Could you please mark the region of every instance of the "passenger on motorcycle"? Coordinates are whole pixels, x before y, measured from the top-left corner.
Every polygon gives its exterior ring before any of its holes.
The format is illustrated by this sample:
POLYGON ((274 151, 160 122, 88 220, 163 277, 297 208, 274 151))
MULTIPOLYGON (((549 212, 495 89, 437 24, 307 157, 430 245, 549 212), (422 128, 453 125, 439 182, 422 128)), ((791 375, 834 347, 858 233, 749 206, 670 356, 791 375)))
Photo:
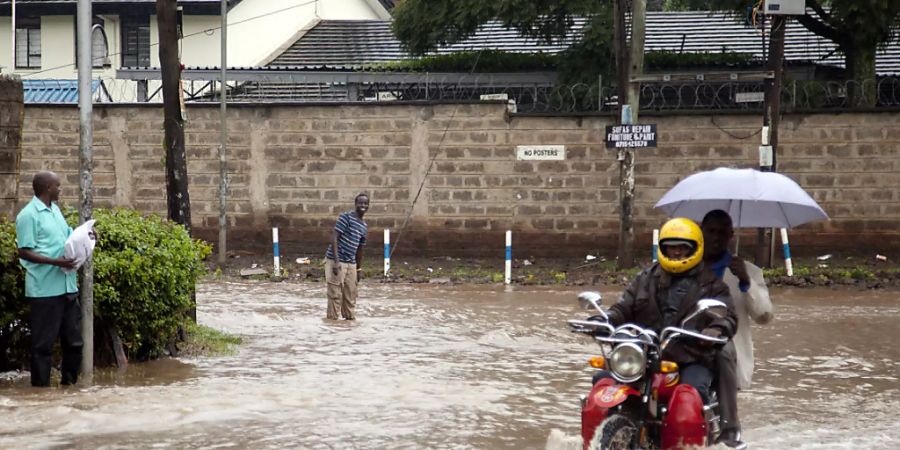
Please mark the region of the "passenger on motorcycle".
MULTIPOLYGON (((738 325, 728 288, 712 271, 703 264, 703 237, 700 227, 694 222, 685 218, 675 218, 666 222, 661 229, 658 262, 640 272, 623 294, 619 302, 608 309, 609 322, 615 326, 625 323, 633 323, 660 333, 663 328, 670 326, 680 326, 683 319, 692 311, 699 300, 709 298, 720 300, 728 305, 727 311, 718 316, 706 315, 696 316, 697 323, 690 325, 708 336, 732 338, 738 325)), ((692 341, 676 341, 666 348, 663 358, 678 364, 682 382, 694 386, 706 404, 709 400, 709 391, 716 368, 715 363, 717 349, 692 341)), ((602 371, 594 377, 594 382, 609 375, 602 371)))

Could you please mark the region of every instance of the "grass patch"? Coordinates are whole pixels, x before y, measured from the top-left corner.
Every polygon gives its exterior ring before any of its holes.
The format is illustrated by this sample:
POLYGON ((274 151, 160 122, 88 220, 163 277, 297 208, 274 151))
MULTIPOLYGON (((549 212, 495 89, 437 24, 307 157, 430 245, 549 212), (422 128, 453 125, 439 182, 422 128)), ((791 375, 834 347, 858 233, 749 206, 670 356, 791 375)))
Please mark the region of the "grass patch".
POLYGON ((185 341, 179 345, 181 356, 211 356, 232 355, 236 353, 237 348, 243 341, 240 336, 232 335, 212 328, 207 326, 194 323, 187 323, 185 326, 185 341))

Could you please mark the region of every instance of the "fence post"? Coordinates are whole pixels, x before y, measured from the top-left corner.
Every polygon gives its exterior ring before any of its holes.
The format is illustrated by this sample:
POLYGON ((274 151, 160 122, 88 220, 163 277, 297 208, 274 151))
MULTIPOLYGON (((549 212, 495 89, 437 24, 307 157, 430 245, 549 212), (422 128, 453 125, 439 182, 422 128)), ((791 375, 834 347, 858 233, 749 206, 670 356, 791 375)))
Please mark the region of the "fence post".
POLYGON ((385 228, 384 233, 384 276, 387 277, 390 269, 390 230, 385 228))
POLYGON ((279 276, 281 272, 280 267, 280 258, 279 245, 278 228, 274 226, 272 230, 273 242, 274 265, 274 269, 273 276, 279 276))
POLYGON ((653 229, 652 248, 652 253, 651 258, 653 263, 656 263, 658 260, 658 256, 659 234, 659 229, 653 229))
POLYGON ((787 277, 793 275, 792 263, 789 246, 787 231, 784 227, 780 229, 783 246, 783 250, 785 261, 785 269, 787 277))
POLYGON ((511 255, 511 247, 512 243, 511 230, 506 230, 505 241, 505 284, 511 284, 511 264, 512 260, 511 255))

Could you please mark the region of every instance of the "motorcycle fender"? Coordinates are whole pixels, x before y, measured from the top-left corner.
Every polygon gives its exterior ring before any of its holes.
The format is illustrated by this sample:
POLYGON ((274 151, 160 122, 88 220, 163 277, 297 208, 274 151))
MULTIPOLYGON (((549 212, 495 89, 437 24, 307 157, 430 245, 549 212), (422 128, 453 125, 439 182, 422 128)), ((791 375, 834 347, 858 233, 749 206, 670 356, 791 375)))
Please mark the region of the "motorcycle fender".
POLYGON ((582 418, 582 435, 584 449, 587 449, 597 428, 608 417, 609 409, 625 401, 629 395, 639 395, 639 392, 629 386, 617 385, 613 379, 609 378, 603 378, 594 385, 584 404, 584 406, 581 412, 582 418))
POLYGON ((674 449, 681 449, 693 446, 706 446, 707 426, 703 411, 703 404, 700 396, 694 387, 686 384, 681 384, 675 388, 669 400, 668 411, 663 421, 661 442, 663 450, 674 449))

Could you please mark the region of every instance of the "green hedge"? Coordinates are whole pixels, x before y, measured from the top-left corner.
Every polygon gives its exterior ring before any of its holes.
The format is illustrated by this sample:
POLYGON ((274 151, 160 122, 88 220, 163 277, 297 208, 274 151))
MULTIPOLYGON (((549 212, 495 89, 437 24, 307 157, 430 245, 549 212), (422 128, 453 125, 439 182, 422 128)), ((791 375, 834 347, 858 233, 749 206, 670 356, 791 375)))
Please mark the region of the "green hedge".
MULTIPOLYGON (((490 72, 559 71, 563 80, 578 80, 585 79, 595 83, 598 68, 590 63, 613 64, 612 54, 600 53, 588 55, 583 54, 594 49, 574 48, 557 54, 537 53, 517 53, 493 50, 460 52, 385 63, 378 63, 365 66, 364 70, 377 71, 446 72, 471 72, 483 73, 490 72), (585 56, 592 61, 582 61, 585 56)), ((746 68, 761 65, 760 61, 754 60, 750 54, 732 52, 724 50, 720 52, 702 53, 682 53, 666 51, 650 51, 645 53, 644 66, 646 71, 703 69, 716 68, 746 68)))
MULTIPOLYGON (((194 306, 192 295, 196 281, 207 271, 203 259, 211 253, 211 246, 199 240, 192 240, 183 227, 155 216, 142 216, 133 210, 118 209, 114 210, 96 210, 94 216, 100 240, 93 257, 94 267, 94 313, 103 323, 115 326, 130 358, 135 359, 153 358, 161 354, 165 346, 175 335, 179 326, 184 322, 185 313, 194 306)), ((0 318, 0 333, 15 337, 21 336, 28 330, 24 317, 23 280, 24 274, 17 261, 14 237, 15 231, 13 222, 3 221, 0 226, 0 266, 3 270, 0 287, 0 299, 3 309, 0 318)), ((8 354, 21 355, 21 339, 10 339, 8 354)), ((72 226, 78 220, 72 210, 66 216, 72 226)))

